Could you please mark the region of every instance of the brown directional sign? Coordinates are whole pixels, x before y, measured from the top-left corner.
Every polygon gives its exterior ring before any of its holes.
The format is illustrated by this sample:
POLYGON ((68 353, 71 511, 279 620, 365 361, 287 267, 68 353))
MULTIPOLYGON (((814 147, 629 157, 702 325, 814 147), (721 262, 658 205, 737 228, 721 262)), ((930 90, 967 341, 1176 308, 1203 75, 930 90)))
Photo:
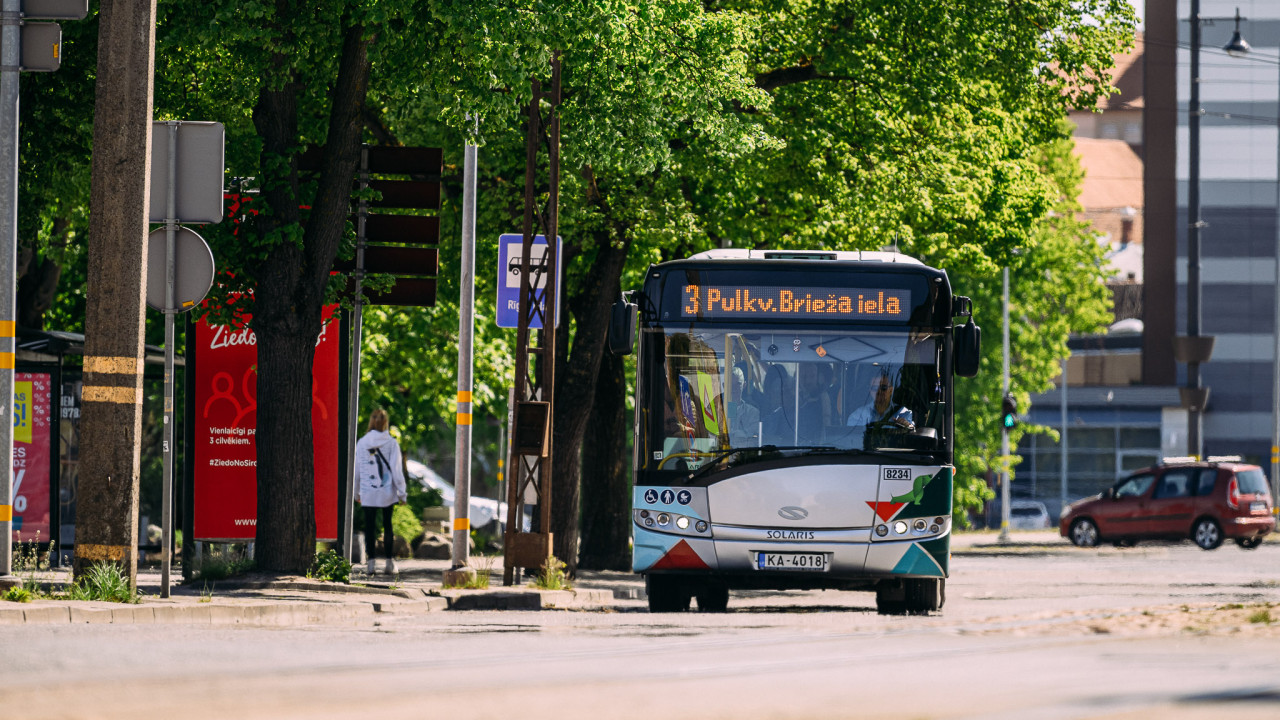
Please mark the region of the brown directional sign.
MULTIPOLYGON (((365 236, 368 242, 389 242, 424 245, 437 245, 439 241, 439 218, 435 216, 380 215, 366 215, 365 236)), ((357 217, 352 215, 352 224, 356 223, 357 217)))
POLYGON ((88 11, 88 0, 21 0, 21 11, 25 19, 56 20, 80 20, 86 18, 88 11))
POLYGON ((439 177, 443 162, 443 152, 440 148, 372 146, 368 148, 368 170, 373 173, 386 174, 423 175, 431 177, 439 177))
POLYGON ((381 194, 381 198, 369 201, 369 207, 413 209, 440 209, 440 183, 433 181, 424 181, 370 180, 368 186, 381 194))
MULTIPOLYGON (((434 248, 396 247, 385 246, 368 246, 364 252, 364 268, 365 272, 399 275, 436 275, 439 270, 438 251, 434 248)), ((356 263, 352 260, 337 260, 334 265, 334 269, 344 272, 352 272, 356 263)))
MULTIPOLYGON (((367 287, 363 288, 363 293, 370 304, 427 307, 434 306, 436 289, 436 278, 396 278, 394 287, 387 292, 383 293, 374 292, 367 287)), ((353 286, 349 280, 348 289, 349 293, 353 291, 353 286)))

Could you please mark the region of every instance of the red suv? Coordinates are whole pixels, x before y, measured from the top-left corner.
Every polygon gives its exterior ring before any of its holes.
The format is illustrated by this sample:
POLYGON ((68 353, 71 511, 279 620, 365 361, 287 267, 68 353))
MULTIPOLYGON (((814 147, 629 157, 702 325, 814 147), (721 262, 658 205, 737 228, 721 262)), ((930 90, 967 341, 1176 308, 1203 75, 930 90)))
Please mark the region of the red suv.
POLYGON ((1180 539, 1189 537, 1205 550, 1215 549, 1228 537, 1244 549, 1255 549, 1276 525, 1267 480, 1259 467, 1235 462, 1179 462, 1139 470, 1099 495, 1078 501, 1065 509, 1060 520, 1060 533, 1078 546, 1092 547, 1105 540, 1129 546, 1140 539, 1180 539))

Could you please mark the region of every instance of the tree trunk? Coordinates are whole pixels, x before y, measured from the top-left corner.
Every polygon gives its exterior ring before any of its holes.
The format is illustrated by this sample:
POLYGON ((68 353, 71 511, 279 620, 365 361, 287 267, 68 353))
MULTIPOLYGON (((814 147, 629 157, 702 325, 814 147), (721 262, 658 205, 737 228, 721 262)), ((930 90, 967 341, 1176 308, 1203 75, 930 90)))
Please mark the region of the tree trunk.
POLYGON ((628 424, 627 420, 625 362, 623 357, 606 352, 602 355, 594 402, 583 440, 581 493, 582 501, 582 549, 579 566, 586 569, 599 570, 630 570, 630 547, 629 493, 630 457, 627 452, 628 424))
MULTIPOLYGON (((361 39, 362 27, 346 29, 341 62, 331 95, 332 103, 319 183, 301 245, 279 241, 256 270, 253 325, 258 341, 258 402, 257 471, 258 514, 256 559, 261 570, 301 574, 311 567, 315 548, 314 444, 311 420, 312 372, 316 340, 321 330, 324 291, 349 211, 350 183, 358 163, 362 126, 361 113, 369 81, 368 40, 361 39)), ((295 79, 276 89, 264 86, 254 110, 254 124, 263 140, 263 167, 271 167, 271 156, 291 157, 287 178, 264 178, 263 195, 273 212, 259 223, 258 232, 265 236, 277 229, 300 222, 297 164, 290 150, 299 145, 297 103, 300 88, 295 79)))
MULTIPOLYGON (((592 239, 596 254, 586 281, 578 284, 569 300, 575 323, 574 343, 571 353, 556 353, 559 363, 556 374, 552 506, 553 553, 564 562, 569 573, 575 573, 578 565, 580 462, 583 439, 595 394, 595 387, 607 333, 610 306, 619 295, 621 278, 631 241, 622 229, 620 241, 609 230, 617 230, 611 222, 604 222, 605 230, 593 234, 592 239)), ((600 193, 590 168, 585 168, 584 175, 588 181, 587 201, 597 206, 607 219, 611 219, 607 199, 600 193)))

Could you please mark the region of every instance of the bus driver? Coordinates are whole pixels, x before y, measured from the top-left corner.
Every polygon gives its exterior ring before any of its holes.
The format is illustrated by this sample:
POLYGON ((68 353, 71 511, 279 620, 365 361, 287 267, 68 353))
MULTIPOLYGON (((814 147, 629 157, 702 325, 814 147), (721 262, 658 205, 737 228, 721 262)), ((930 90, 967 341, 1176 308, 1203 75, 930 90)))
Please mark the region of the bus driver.
POLYGON ((904 431, 915 431, 912 411, 893 402, 894 386, 888 372, 880 372, 873 376, 870 386, 870 401, 857 409, 849 416, 846 424, 862 431, 868 427, 891 423, 901 427, 904 431))

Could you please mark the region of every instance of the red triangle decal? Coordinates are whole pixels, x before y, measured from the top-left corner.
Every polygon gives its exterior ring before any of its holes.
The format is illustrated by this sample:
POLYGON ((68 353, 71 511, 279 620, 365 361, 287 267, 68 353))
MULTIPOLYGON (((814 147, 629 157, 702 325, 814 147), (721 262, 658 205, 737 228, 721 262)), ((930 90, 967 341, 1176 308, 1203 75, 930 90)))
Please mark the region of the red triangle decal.
POLYGON ((656 563, 650 568, 654 570, 673 569, 710 569, 709 567, 685 540, 681 540, 656 563))
POLYGON ((897 503, 885 501, 883 502, 872 502, 868 501, 867 504, 875 511, 876 515, 886 522, 890 520, 907 503, 897 503))

